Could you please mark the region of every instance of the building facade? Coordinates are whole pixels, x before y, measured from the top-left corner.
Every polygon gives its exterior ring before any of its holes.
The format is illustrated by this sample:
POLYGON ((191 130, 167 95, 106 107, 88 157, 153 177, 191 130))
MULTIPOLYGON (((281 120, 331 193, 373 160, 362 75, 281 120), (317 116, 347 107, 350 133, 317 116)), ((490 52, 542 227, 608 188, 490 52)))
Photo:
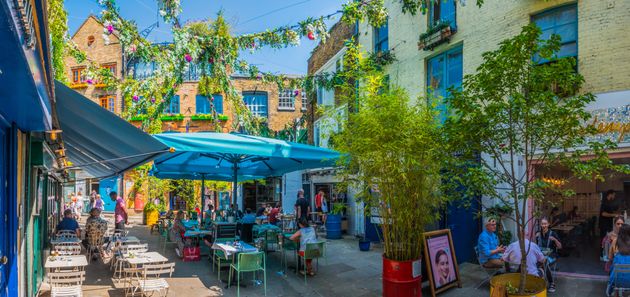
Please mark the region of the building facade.
MULTIPOLYGON (((374 28, 365 23, 359 24, 358 41, 364 50, 371 52, 388 50, 395 54, 397 61, 385 68, 390 84, 402 87, 414 98, 424 101, 430 95, 438 98, 448 96, 447 87, 460 87, 465 75, 474 73, 483 60, 482 53, 497 49, 499 42, 520 33, 522 27, 535 22, 543 31, 543 39, 554 33, 560 35, 563 44, 558 56, 577 58, 577 70, 586 80, 581 91, 595 94, 597 101, 588 108, 595 113, 610 109, 620 111, 630 102, 630 59, 628 55, 630 47, 630 35, 625 28, 630 21, 630 4, 626 1, 604 1, 590 0, 576 1, 556 0, 552 1, 520 0, 501 1, 497 0, 485 1, 480 8, 472 1, 435 1, 425 14, 403 14, 400 1, 385 1, 389 12, 388 23, 380 28, 374 28)), ((459 261, 471 258, 471 247, 464 245, 458 246, 457 242, 474 242, 474 236, 466 236, 466 232, 477 235, 465 227, 471 225, 467 213, 450 207, 439 226, 452 228, 459 261)), ((482 202, 485 208, 498 202, 483 198, 482 202)), ((518 168, 523 173, 527 164, 518 159, 518 168)), ((622 182, 613 187, 624 194, 622 182)), ((437 106, 444 112, 449 108, 441 104, 437 106)), ((607 119, 611 121, 616 118, 607 113, 607 119)), ((508 230, 516 228, 507 222, 508 230)), ((590 192, 597 193, 594 185, 590 192)))
MULTIPOLYGON (((198 94, 198 83, 201 73, 196 65, 191 64, 180 87, 163 112, 162 121, 162 131, 186 133, 203 132, 240 132, 234 122, 234 108, 223 94, 214 94, 209 97, 198 94), (206 118, 215 109, 219 115, 219 122, 206 118)), ((307 110, 307 96, 302 90, 292 89, 281 89, 274 83, 264 83, 260 80, 233 74, 232 80, 237 92, 243 96, 244 103, 254 115, 264 118, 271 133, 270 137, 287 135, 274 135, 281 131, 289 134, 287 127, 293 127, 294 135, 290 139, 299 141, 307 136, 303 117, 307 110)), ((121 79, 128 75, 140 80, 151 76, 155 68, 153 63, 141 63, 126 60, 123 54, 123 49, 115 33, 111 35, 107 44, 102 36, 104 26, 95 16, 89 16, 73 35, 72 39, 82 51, 86 53, 88 60, 112 71, 116 78, 121 79)), ((88 62, 78 63, 74 57, 68 56, 66 60, 67 69, 66 74, 70 87, 110 111, 120 115, 125 107, 119 91, 106 90, 103 85, 91 80, 83 73, 88 62)), ((283 193, 279 191, 281 180, 277 178, 265 184, 246 183, 240 192, 239 205, 251 208, 255 208, 263 203, 270 202, 280 203, 283 193)), ((83 187, 87 193, 92 189, 98 189, 102 196, 107 194, 109 189, 125 193, 127 198, 134 182, 126 175, 123 183, 119 177, 98 182, 87 181, 83 187)), ((139 127, 142 123, 142 115, 131 118, 130 122, 139 127)), ((80 186, 76 185, 67 187, 66 192, 76 192, 80 186)), ((128 206, 142 209, 143 204, 134 204, 128 200, 128 206)), ((106 209, 113 209, 114 205, 106 199, 106 209)))

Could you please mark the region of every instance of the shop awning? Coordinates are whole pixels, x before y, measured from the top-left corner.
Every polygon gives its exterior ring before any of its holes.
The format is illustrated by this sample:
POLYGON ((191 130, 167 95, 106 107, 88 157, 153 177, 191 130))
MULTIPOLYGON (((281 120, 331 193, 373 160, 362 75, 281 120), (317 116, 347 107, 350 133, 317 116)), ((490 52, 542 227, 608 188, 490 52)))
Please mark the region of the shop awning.
POLYGON ((62 135, 66 154, 73 166, 84 170, 95 177, 99 178, 112 176, 120 174, 127 170, 143 164, 168 151, 167 146, 141 130, 61 83, 56 80, 55 84, 56 92, 56 103, 57 113, 62 131, 62 135))

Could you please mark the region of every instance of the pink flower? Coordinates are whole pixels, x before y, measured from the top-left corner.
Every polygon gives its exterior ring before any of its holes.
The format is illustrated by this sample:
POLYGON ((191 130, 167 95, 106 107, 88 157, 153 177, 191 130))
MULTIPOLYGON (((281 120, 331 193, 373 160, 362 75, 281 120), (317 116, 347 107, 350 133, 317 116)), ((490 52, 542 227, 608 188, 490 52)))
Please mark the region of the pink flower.
POLYGON ((295 90, 294 95, 295 96, 299 96, 300 92, 299 90, 295 90))
POLYGON ((187 62, 191 62, 192 60, 192 56, 189 54, 185 54, 185 59, 187 62))
POLYGON ((212 64, 213 62, 214 64, 214 60, 213 57, 210 57, 208 60, 208 62, 212 64))
POLYGON ((137 49, 136 45, 131 45, 130 47, 130 51, 133 53, 134 53, 138 50, 137 49))
POLYGON ((315 38, 314 32, 310 31, 309 31, 307 35, 308 39, 312 40, 316 39, 315 38))
POLYGON ((262 77, 262 75, 261 74, 257 74, 256 78, 259 79, 263 78, 262 77))
POLYGON ((151 103, 155 103, 156 101, 156 99, 155 98, 151 98, 151 103))
POLYGON ((91 79, 87 79, 86 82, 88 84, 93 84, 93 80, 91 79))
POLYGON ((214 101, 214 97, 212 95, 210 98, 210 101, 214 101))
POLYGON ((139 98, 139 96, 138 95, 134 95, 133 97, 133 101, 136 102, 138 102, 139 98))
POLYGON ((112 34, 114 30, 114 29, 113 25, 109 24, 110 25, 106 25, 108 26, 106 27, 109 34, 112 34))

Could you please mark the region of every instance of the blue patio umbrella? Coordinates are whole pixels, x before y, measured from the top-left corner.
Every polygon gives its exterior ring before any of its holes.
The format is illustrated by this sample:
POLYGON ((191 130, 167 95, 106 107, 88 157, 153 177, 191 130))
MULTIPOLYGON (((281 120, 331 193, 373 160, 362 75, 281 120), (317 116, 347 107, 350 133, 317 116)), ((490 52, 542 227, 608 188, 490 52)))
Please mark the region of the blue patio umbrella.
POLYGON ((159 178, 227 180, 233 181, 233 196, 235 200, 237 182, 272 176, 279 176, 286 173, 299 170, 334 166, 340 156, 338 152, 329 149, 275 139, 232 133, 221 133, 205 132, 203 133, 171 133, 154 135, 154 137, 166 145, 175 149, 174 153, 163 155, 155 160, 152 174, 159 178))

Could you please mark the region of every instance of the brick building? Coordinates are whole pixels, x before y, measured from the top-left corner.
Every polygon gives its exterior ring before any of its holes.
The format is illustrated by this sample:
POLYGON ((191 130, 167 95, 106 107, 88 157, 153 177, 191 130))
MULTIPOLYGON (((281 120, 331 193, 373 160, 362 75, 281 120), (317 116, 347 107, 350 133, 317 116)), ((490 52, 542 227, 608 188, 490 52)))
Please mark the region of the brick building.
MULTIPOLYGON (((221 132, 233 132, 233 106, 220 94, 216 94, 209 98, 199 95, 197 91, 200 74, 195 65, 191 65, 189 72, 184 75, 184 81, 169 105, 165 108, 162 123, 162 132, 189 132, 216 131, 213 121, 204 119, 200 116, 211 112, 210 104, 214 104, 215 108, 220 115, 221 132)), ((301 119, 307 109, 307 99, 303 90, 280 90, 275 83, 264 83, 259 80, 233 75, 231 79, 238 93, 242 94, 246 105, 255 115, 266 118, 269 129, 277 132, 301 119)), ((113 71, 116 77, 120 79, 130 74, 137 79, 142 79, 151 75, 155 66, 149 63, 137 63, 127 61, 123 54, 123 49, 115 33, 111 35, 107 45, 102 37, 104 26, 95 16, 89 16, 71 38, 86 55, 89 60, 113 71)), ((123 112, 124 106, 120 92, 106 90, 97 82, 89 83, 84 71, 88 62, 80 64, 72 57, 66 57, 67 77, 71 87, 103 107, 119 115, 123 112)), ((278 187, 282 180, 277 178, 267 183, 246 183, 244 190, 244 205, 253 208, 263 202, 278 202, 282 199, 280 192, 269 188, 278 187)), ((117 188, 120 183, 118 179, 100 181, 100 185, 95 183, 90 188, 103 188, 105 183, 109 188, 117 188)), ((132 181, 125 175, 124 193, 131 189, 132 181)), ((131 123, 140 127, 141 121, 132 119, 131 123)), ((298 77, 288 75, 289 79, 298 77)))

